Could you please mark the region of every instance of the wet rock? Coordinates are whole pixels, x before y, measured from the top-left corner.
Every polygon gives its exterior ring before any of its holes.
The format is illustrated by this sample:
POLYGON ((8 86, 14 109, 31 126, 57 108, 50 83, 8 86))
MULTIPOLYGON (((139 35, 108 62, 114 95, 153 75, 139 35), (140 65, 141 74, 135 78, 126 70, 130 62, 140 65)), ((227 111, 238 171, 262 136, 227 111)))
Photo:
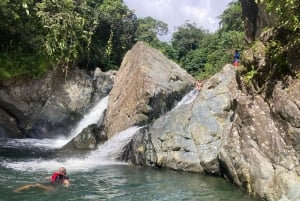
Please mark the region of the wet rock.
POLYGON ((96 104, 102 98, 107 96, 112 87, 115 73, 113 71, 103 72, 97 70, 94 76, 89 76, 84 70, 74 69, 68 73, 67 78, 63 72, 50 71, 45 77, 39 79, 11 81, 2 82, 0 86, 0 112, 7 118, 0 118, 0 126, 1 136, 10 137, 53 138, 64 135, 67 136, 71 130, 83 116, 89 108, 96 104), (7 119, 11 119, 10 124, 7 123, 7 119))
POLYGON ((99 129, 98 125, 94 124, 93 124, 84 129, 83 130, 81 133, 71 140, 68 144, 63 147, 63 150, 73 149, 78 150, 95 150, 97 147, 97 145, 102 143, 106 141, 107 140, 106 136, 97 136, 98 132, 99 134, 99 129))

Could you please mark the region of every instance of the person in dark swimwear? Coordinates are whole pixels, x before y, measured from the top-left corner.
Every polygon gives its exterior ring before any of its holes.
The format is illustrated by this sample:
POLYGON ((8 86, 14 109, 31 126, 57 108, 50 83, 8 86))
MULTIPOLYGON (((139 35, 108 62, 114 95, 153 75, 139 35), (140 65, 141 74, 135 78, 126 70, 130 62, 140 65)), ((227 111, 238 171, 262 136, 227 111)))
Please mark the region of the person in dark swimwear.
POLYGON ((50 185, 48 184, 42 184, 38 183, 34 184, 30 184, 23 186, 19 187, 13 191, 18 192, 26 190, 33 188, 39 188, 47 191, 51 191, 55 190, 54 185, 56 185, 60 184, 66 187, 69 187, 70 184, 69 179, 67 176, 66 169, 65 167, 60 167, 57 172, 54 172, 50 178, 48 177, 46 178, 50 180, 50 185))

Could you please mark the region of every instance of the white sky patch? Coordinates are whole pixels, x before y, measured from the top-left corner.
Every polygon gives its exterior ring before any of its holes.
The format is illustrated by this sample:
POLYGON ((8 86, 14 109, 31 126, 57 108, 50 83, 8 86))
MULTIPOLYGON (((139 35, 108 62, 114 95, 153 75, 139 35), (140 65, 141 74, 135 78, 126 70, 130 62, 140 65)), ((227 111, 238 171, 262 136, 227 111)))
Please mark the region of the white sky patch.
POLYGON ((223 11, 227 8, 228 4, 234 0, 123 0, 130 10, 134 10, 134 11, 138 18, 143 18, 149 16, 157 20, 163 21, 168 24, 170 34, 164 40, 170 40, 171 34, 175 31, 177 27, 181 26, 187 22, 194 23, 199 27, 213 32, 217 30, 219 26, 219 20, 217 17, 221 15, 223 11))

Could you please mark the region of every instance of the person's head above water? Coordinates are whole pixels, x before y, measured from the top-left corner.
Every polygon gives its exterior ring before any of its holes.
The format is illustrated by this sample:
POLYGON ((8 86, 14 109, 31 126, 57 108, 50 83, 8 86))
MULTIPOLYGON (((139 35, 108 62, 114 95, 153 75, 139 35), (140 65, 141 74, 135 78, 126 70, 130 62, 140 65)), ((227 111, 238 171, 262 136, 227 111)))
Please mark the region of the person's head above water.
POLYGON ((66 168, 64 167, 60 167, 57 172, 54 172, 51 177, 51 179, 50 177, 52 183, 61 183, 66 186, 69 186, 70 182, 69 184, 69 177, 65 174, 67 174, 66 168))
POLYGON ((60 174, 66 175, 67 171, 66 173, 66 168, 64 167, 60 167, 58 171, 60 174))

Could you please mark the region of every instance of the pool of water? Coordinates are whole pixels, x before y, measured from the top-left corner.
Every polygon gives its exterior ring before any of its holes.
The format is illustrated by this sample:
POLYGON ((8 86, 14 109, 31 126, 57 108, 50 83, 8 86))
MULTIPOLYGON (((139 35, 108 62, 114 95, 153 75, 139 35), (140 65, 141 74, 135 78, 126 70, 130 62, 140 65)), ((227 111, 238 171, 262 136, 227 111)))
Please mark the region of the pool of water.
POLYGON ((96 169, 92 169, 87 171, 69 171, 71 186, 67 188, 62 186, 56 187, 54 191, 47 191, 35 188, 19 192, 13 192, 16 188, 26 184, 44 181, 44 177, 49 172, 41 171, 24 171, 1 167, 0 171, 1 175, 0 180, 1 184, 0 193, 1 197, 0 200, 18 201, 22 200, 35 201, 39 200, 44 201, 53 200, 57 201, 62 200, 127 200, 138 201, 145 200, 167 201, 178 200, 213 201, 252 201, 254 200, 240 190, 229 184, 224 180, 220 178, 205 176, 191 173, 177 172, 170 170, 131 166, 131 165, 112 164, 100 166, 96 169))
POLYGON ((61 140, 9 139, 0 139, 0 201, 67 201, 77 200, 90 201, 94 200, 123 201, 200 201, 255 201, 244 192, 221 178, 202 175, 194 173, 180 172, 164 169, 145 167, 137 167, 123 162, 115 161, 119 152, 118 148, 127 143, 131 136, 135 133, 138 128, 131 128, 112 138, 97 149, 88 154, 79 156, 60 156, 56 149, 61 145, 61 140), (38 188, 32 188, 19 192, 15 192, 15 189, 24 185, 38 183, 48 184, 44 177, 49 176, 61 166, 65 166, 71 183, 70 187, 56 186, 53 191, 48 191, 38 188))

